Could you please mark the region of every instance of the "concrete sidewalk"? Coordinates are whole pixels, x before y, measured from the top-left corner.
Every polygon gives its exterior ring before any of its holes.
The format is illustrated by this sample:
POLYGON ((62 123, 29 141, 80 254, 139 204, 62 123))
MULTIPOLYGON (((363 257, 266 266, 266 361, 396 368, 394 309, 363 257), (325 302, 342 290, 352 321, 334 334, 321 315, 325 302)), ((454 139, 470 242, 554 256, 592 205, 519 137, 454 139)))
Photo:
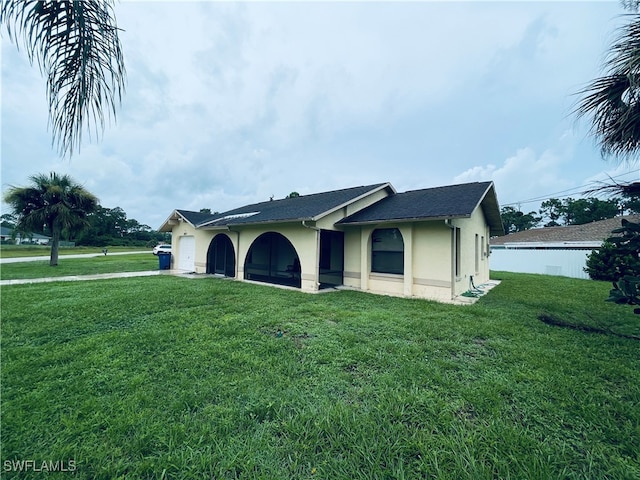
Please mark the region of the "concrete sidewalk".
MULTIPOLYGON (((0 258, 0 264, 17 263, 23 262, 42 261, 46 261, 50 260, 50 255, 45 256, 18 257, 12 258, 0 258)), ((102 253, 88 253, 86 254, 79 254, 59 255, 59 260, 67 258, 89 258, 103 256, 105 255, 102 253)), ((107 253, 109 256, 118 255, 126 255, 147 253, 152 254, 151 250, 146 250, 144 251, 118 252, 107 253)))
POLYGON ((0 286, 28 284, 38 283, 61 282, 77 281, 100 280, 118 278, 125 278, 149 276, 162 275, 189 276, 193 276, 186 272, 179 270, 153 270, 151 271, 125 272, 119 273, 111 273, 87 275, 79 275, 52 277, 24 279, 0 280, 0 286))

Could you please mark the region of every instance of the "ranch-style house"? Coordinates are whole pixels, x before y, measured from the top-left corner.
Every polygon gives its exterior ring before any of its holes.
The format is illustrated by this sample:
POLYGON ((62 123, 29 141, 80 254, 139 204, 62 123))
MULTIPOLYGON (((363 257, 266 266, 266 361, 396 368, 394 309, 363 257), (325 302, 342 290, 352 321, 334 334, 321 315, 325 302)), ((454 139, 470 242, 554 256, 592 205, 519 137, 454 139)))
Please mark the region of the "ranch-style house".
POLYGON ((471 286, 489 281, 489 238, 503 233, 498 202, 493 182, 475 182, 398 193, 390 183, 361 186, 252 204, 221 213, 210 214, 175 209, 159 229, 172 234, 173 268, 189 272, 212 274, 244 280, 296 287, 306 292, 315 292, 328 287, 346 287, 375 293, 449 301, 469 290, 471 286))

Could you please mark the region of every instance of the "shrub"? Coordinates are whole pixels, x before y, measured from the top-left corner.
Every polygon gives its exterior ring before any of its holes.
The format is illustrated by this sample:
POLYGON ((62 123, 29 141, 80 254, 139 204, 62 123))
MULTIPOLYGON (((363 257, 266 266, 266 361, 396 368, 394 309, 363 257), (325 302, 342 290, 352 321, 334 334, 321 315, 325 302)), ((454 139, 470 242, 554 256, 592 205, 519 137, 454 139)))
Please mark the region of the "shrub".
POLYGON ((586 264, 585 271, 594 280, 601 280, 614 282, 625 276, 640 276, 640 260, 637 254, 623 251, 616 245, 609 241, 605 241, 599 250, 595 250, 588 256, 586 264))

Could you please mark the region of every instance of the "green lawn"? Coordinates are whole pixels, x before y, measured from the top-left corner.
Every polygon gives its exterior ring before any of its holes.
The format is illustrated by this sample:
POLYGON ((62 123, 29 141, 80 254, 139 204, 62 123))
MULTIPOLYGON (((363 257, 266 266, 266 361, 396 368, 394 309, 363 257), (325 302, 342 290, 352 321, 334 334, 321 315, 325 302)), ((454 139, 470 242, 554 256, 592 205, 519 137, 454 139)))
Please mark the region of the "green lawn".
POLYGON ((212 278, 192 279, 166 276, 86 282, 37 284, 3 287, 1 308, 2 452, 3 478, 69 478, 69 473, 54 475, 31 471, 26 475, 8 471, 12 461, 32 459, 40 469, 42 462, 73 461, 75 478, 342 479, 640 479, 640 340, 640 323, 627 307, 604 303, 609 287, 606 283, 545 276, 497 273, 502 283, 473 306, 456 306, 347 291, 315 295, 212 278), (608 331, 599 333, 547 325, 537 318, 541 316, 608 331))
POLYGON ((106 255, 98 254, 94 257, 88 258, 68 258, 60 257, 57 266, 51 267, 48 260, 1 264, 0 269, 0 279, 4 280, 37 278, 44 277, 55 277, 73 275, 87 275, 104 273, 158 270, 159 266, 158 257, 150 253, 119 255, 106 255))

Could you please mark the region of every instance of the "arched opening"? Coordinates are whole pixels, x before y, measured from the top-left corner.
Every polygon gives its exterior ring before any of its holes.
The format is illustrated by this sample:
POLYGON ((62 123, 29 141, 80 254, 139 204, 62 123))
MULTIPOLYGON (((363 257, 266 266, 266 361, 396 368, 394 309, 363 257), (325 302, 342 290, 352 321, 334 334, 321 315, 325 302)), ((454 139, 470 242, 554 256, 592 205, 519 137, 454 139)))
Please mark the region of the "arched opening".
POLYGON ((225 234, 219 234, 214 237, 209 246, 207 254, 207 273, 223 275, 227 277, 235 277, 235 253, 233 245, 229 237, 225 234))
POLYGON ((268 232, 259 236, 252 244, 249 250, 245 261, 244 270, 245 279, 275 284, 292 286, 301 288, 301 267, 299 257, 295 249, 289 240, 281 234, 276 232, 268 232))
POLYGON ((371 272, 379 273, 398 274, 404 274, 404 243, 402 235, 398 228, 384 228, 374 230, 371 239, 371 272))

